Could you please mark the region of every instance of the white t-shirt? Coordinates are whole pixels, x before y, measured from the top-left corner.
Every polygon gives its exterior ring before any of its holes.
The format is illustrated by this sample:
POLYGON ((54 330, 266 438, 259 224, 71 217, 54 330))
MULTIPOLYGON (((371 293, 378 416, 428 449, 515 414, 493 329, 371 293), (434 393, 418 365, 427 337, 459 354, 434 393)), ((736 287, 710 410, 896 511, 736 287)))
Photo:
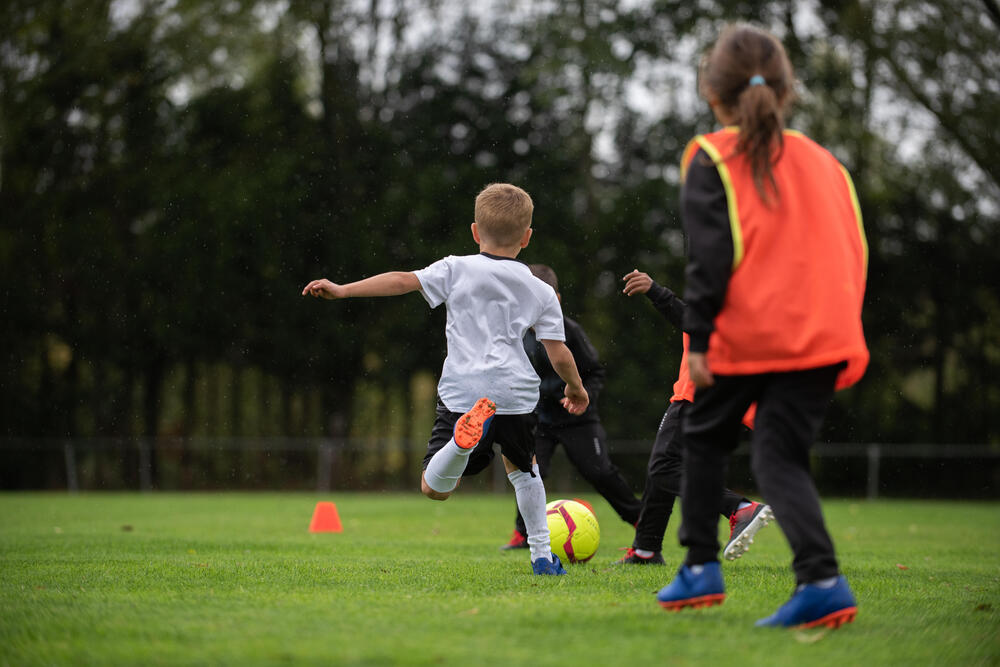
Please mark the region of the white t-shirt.
POLYGON ((565 335, 561 308, 554 290, 532 274, 525 264, 515 259, 480 254, 464 256, 448 256, 415 273, 421 285, 421 292, 432 309, 445 302, 447 311, 446 337, 447 352, 438 386, 438 395, 449 411, 463 413, 471 409, 479 398, 488 397, 497 404, 497 414, 527 414, 533 411, 539 399, 539 378, 533 369, 523 347, 522 338, 528 328, 533 328, 538 339, 565 341, 565 335))

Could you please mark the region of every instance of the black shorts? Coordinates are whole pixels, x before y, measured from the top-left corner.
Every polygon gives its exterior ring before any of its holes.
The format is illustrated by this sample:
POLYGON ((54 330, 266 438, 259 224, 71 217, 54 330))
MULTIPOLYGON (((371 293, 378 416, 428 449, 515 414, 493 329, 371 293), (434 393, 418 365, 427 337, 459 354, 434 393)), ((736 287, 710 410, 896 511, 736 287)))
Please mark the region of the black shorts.
MULTIPOLYGON (((535 452, 535 431, 537 420, 535 413, 512 415, 495 415, 482 439, 469 456, 469 461, 462 476, 469 476, 477 474, 489 466, 495 455, 493 443, 499 444, 501 453, 521 471, 531 473, 532 469, 532 462, 535 452)), ((453 437, 455 424, 464 413, 451 412, 438 400, 436 411, 436 418, 423 462, 424 470, 434 454, 447 444, 453 437)))

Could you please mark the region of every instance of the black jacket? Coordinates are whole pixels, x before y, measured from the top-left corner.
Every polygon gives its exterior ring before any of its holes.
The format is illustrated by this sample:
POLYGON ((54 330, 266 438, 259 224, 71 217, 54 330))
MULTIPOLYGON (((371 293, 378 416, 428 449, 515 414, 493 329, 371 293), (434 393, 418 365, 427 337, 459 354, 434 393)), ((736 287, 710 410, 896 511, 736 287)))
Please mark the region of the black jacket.
POLYGON ((540 426, 565 426, 598 421, 597 400, 605 380, 605 372, 599 360, 597 352, 578 323, 568 317, 564 316, 566 344, 573 355, 583 383, 590 400, 587 410, 581 415, 572 415, 563 408, 559 401, 564 397, 565 383, 551 366, 543 345, 536 339, 531 329, 526 333, 523 341, 526 353, 541 381, 540 388, 540 399, 536 409, 540 426))
POLYGON ((677 328, 681 330, 685 311, 685 302, 669 289, 653 281, 646 295, 660 314, 664 316, 667 320, 677 328))
POLYGON ((709 338, 714 329, 714 320, 722 308, 731 275, 733 256, 733 240, 728 211, 728 199, 717 169, 701 148, 690 163, 681 194, 682 217, 687 235, 688 257, 684 300, 688 306, 684 315, 683 328, 690 335, 690 352, 707 352, 709 338))

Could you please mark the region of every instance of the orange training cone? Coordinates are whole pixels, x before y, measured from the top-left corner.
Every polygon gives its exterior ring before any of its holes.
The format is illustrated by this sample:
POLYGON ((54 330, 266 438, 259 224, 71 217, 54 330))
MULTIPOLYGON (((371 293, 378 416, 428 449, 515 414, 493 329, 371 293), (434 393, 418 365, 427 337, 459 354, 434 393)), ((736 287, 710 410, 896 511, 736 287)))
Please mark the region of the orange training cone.
POLYGON ((332 502, 322 502, 317 502, 309 528, 309 532, 330 532, 341 533, 343 529, 335 504, 332 502))

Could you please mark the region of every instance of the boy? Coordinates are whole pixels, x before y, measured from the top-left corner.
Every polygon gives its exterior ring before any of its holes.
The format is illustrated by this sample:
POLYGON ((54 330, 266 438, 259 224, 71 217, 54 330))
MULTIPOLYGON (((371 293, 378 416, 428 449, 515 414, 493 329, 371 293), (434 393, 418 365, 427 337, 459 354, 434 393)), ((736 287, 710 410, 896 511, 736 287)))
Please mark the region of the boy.
MULTIPOLYGON (((683 414, 694 398, 694 386, 687 374, 687 336, 678 379, 674 385, 674 393, 657 433, 650 456, 641 513, 637 523, 634 541, 618 564, 665 564, 661 552, 663 538, 676 498, 681 493, 682 479, 682 451, 680 426, 683 414)), ((767 505, 749 500, 724 488, 718 511, 730 521, 730 538, 724 551, 726 560, 735 560, 748 550, 757 532, 773 519, 773 513, 767 505)), ((629 296, 644 293, 660 313, 675 326, 681 328, 685 303, 669 289, 656 283, 648 274, 634 270, 622 278, 626 283, 623 293, 629 296)), ((743 421, 746 426, 752 427, 752 412, 748 412, 743 421)))
MULTIPOLYGON (((603 385, 605 374, 596 351, 579 324, 564 315, 567 348, 572 352, 590 400, 587 410, 581 415, 567 414, 560 404, 563 392, 563 383, 550 364, 543 345, 530 330, 524 336, 524 346, 533 367, 541 378, 540 399, 537 409, 539 427, 536 436, 536 454, 542 478, 547 478, 552 457, 558 444, 562 444, 570 461, 590 484, 603 496, 625 522, 633 527, 639 517, 640 503, 619 470, 609 458, 606 442, 606 434, 597 411, 596 400, 603 385)), ((552 287, 561 304, 557 275, 549 266, 532 263, 529 268, 534 275, 552 287)), ((505 550, 527 547, 524 519, 518 511, 514 532, 510 541, 501 548, 505 550)))
POLYGON ((394 296, 419 290, 432 308, 445 303, 447 311, 446 335, 448 351, 439 381, 437 414, 424 462, 420 490, 432 500, 447 500, 464 474, 473 475, 490 465, 493 442, 500 444, 503 461, 526 523, 533 573, 543 575, 566 575, 558 557, 551 553, 545 510, 545 491, 534 455, 534 407, 538 400, 539 379, 530 366, 521 342, 526 329, 534 328, 557 372, 566 383, 562 405, 573 415, 585 411, 589 401, 570 350, 566 347, 561 310, 554 291, 538 279, 515 257, 530 242, 533 203, 526 191, 509 184, 490 184, 476 197, 472 237, 480 249, 479 255, 449 256, 415 272, 388 272, 342 286, 324 279, 311 281, 301 293, 328 299, 368 296, 394 296))

